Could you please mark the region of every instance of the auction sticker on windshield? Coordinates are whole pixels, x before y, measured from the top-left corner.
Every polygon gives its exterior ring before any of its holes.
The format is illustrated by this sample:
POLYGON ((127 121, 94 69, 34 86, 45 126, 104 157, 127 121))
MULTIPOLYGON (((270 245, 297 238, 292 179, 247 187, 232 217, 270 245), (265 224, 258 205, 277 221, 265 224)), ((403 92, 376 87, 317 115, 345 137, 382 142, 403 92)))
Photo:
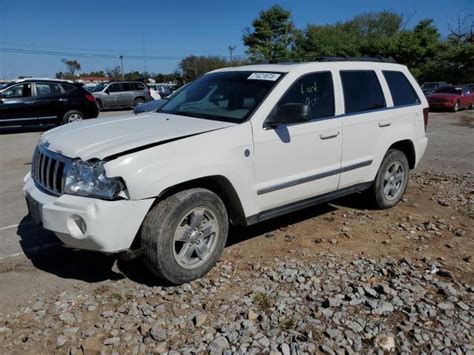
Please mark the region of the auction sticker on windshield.
POLYGON ((257 73, 252 73, 248 78, 248 80, 262 80, 275 81, 282 75, 280 74, 274 73, 256 72, 257 73))

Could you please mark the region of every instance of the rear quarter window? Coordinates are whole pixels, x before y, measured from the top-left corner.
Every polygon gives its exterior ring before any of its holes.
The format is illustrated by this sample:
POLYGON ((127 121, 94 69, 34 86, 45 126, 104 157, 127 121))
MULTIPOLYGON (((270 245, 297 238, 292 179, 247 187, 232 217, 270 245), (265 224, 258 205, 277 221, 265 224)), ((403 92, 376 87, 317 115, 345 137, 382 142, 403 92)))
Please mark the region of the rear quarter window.
POLYGON ((382 71, 390 91, 392 97, 393 103, 395 107, 399 106, 419 104, 421 102, 410 82, 402 72, 394 71, 382 71))
POLYGON ((341 71, 340 73, 343 89, 346 114, 368 111, 387 107, 386 106, 385 99, 379 81, 375 72, 371 70, 352 70, 348 71, 341 71))
POLYGON ((65 92, 70 92, 75 90, 77 88, 73 85, 65 84, 61 84, 61 85, 65 92))

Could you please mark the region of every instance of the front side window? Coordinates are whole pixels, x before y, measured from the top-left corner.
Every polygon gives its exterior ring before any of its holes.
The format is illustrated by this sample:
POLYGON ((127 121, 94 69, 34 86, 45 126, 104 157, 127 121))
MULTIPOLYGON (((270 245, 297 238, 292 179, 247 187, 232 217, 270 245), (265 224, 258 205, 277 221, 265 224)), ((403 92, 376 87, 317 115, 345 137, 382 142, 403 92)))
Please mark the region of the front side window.
POLYGON ((311 120, 316 119, 333 116, 335 112, 334 93, 332 74, 329 72, 320 72, 306 75, 296 81, 286 93, 277 105, 277 107, 288 103, 309 105, 311 108, 311 120))
POLYGON ((52 84, 44 83, 37 83, 35 84, 36 90, 36 96, 40 96, 55 95, 61 94, 62 92, 59 84, 51 83, 52 84))
POLYGON ((32 84, 30 83, 24 83, 26 84, 21 84, 13 86, 8 89, 7 89, 2 93, 2 97, 6 98, 7 99, 19 98, 30 97, 31 95, 31 88, 32 84))
POLYGON ((229 71, 208 74, 191 83, 180 91, 177 95, 172 97, 158 112, 183 115, 193 117, 215 120, 239 123, 244 122, 251 115, 266 96, 281 78, 284 74, 280 73, 241 71, 229 71))
POLYGON ((383 71, 383 74, 389 87, 393 102, 395 107, 399 106, 408 105, 419 104, 420 101, 415 91, 410 83, 406 77, 402 72, 394 71, 383 71))
POLYGON ((352 71, 340 71, 343 89, 346 114, 368 111, 386 107, 384 95, 375 72, 370 70, 356 70, 352 71))

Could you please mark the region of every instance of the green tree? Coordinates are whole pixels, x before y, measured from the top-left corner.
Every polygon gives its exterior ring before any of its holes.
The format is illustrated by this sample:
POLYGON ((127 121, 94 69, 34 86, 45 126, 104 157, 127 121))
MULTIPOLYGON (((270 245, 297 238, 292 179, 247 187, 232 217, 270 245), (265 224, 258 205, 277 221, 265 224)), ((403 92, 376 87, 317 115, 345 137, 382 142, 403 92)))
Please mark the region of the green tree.
POLYGON ((290 49, 294 40, 294 25, 291 19, 291 13, 276 4, 268 10, 260 12, 259 16, 252 22, 253 31, 247 28, 243 37, 244 46, 248 46, 247 53, 252 61, 262 61, 275 62, 284 60, 290 56, 290 49))
POLYGON ((81 70, 81 66, 79 62, 77 60, 65 59, 60 60, 65 64, 67 68, 67 73, 64 75, 71 79, 74 79, 76 75, 75 76, 76 71, 80 71, 81 70))
POLYGON ((198 56, 190 55, 182 60, 179 65, 180 73, 181 71, 182 80, 186 83, 194 80, 206 73, 210 71, 224 67, 229 66, 229 64, 225 58, 217 56, 198 56))

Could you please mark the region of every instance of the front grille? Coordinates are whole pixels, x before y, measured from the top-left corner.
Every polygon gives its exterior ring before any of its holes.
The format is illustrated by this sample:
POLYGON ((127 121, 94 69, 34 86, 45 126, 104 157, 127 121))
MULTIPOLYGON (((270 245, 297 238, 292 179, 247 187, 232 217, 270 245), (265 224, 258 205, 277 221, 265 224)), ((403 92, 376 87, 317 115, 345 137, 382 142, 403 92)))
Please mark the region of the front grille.
POLYGON ((43 189, 55 195, 60 195, 63 193, 65 174, 70 163, 70 159, 56 153, 48 151, 47 149, 40 145, 36 147, 33 156, 31 174, 36 184, 43 189))
POLYGON ((435 102, 433 103, 442 102, 448 101, 447 100, 439 98, 433 98, 429 99, 429 102, 435 102))

